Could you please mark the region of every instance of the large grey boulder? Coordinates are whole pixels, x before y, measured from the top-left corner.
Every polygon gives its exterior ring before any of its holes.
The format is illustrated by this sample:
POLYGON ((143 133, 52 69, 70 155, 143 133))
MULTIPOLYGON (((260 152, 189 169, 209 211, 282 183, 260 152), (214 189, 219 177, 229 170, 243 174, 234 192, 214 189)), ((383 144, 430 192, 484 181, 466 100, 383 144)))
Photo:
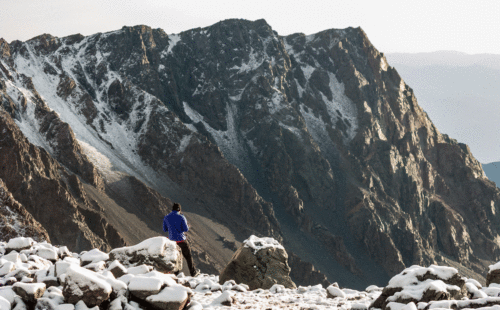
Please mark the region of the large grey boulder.
POLYGON ((135 266, 144 264, 153 266, 158 271, 166 273, 175 273, 182 270, 182 256, 181 251, 175 242, 163 237, 153 237, 133 246, 119 248, 112 250, 109 254, 109 261, 117 260, 126 267, 135 266))
POLYGON ((258 238, 252 235, 249 239, 245 240, 242 246, 236 251, 231 260, 222 272, 218 281, 222 284, 231 279, 238 283, 248 284, 250 291, 258 288, 269 289, 275 284, 279 284, 283 285, 287 288, 296 288, 295 284, 290 277, 290 269, 287 262, 288 256, 284 248, 277 241, 272 238, 258 238))

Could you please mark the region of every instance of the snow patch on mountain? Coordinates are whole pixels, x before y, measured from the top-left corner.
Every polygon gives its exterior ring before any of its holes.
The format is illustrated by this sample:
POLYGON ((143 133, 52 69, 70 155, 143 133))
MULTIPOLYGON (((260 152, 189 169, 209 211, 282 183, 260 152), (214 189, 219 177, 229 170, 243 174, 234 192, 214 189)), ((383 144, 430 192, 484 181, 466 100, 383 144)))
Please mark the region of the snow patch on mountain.
POLYGON ((336 76, 332 73, 328 71, 329 81, 329 86, 331 90, 333 96, 333 100, 328 100, 324 94, 320 91, 323 101, 325 103, 329 114, 335 125, 337 118, 339 117, 336 111, 340 112, 344 119, 349 121, 350 126, 348 126, 346 140, 351 141, 356 134, 358 126, 357 116, 357 112, 356 108, 354 104, 345 94, 345 86, 337 80, 336 76))
POLYGON ((35 114, 36 104, 32 101, 34 96, 32 92, 19 85, 19 81, 13 82, 9 80, 5 80, 6 84, 6 94, 19 106, 19 110, 24 110, 20 115, 20 119, 14 119, 19 128, 30 142, 35 145, 43 148, 50 152, 53 151, 49 144, 40 133, 40 126, 35 114), (25 109, 19 104, 25 99, 25 109))
POLYGON ((181 36, 178 34, 169 34, 168 37, 170 42, 166 50, 163 51, 161 55, 161 58, 163 58, 173 53, 172 51, 175 46, 181 41, 181 36))
MULTIPOLYGON (((148 93, 131 86, 135 95, 133 107, 128 119, 123 120, 111 111, 106 100, 109 87, 116 80, 123 81, 119 73, 108 70, 100 86, 94 85, 94 89, 97 91, 96 100, 91 100, 97 110, 97 116, 92 123, 100 126, 88 126, 86 117, 78 110, 78 100, 85 92, 81 87, 76 72, 83 73, 87 81, 93 81, 84 70, 77 70, 80 66, 84 68, 91 62, 95 62, 95 56, 89 56, 85 54, 86 46, 96 36, 87 37, 76 46, 72 46, 73 53, 60 54, 60 49, 55 54, 61 56, 61 64, 64 74, 76 82, 76 86, 66 100, 58 95, 59 78, 44 73, 44 64, 52 61, 44 56, 37 56, 29 42, 25 43, 29 56, 29 60, 20 55, 14 58, 15 67, 18 72, 32 78, 33 85, 49 108, 55 111, 63 121, 71 125, 73 131, 84 151, 103 174, 112 181, 120 175, 114 170, 119 170, 136 177, 151 185, 157 182, 156 172, 144 163, 136 152, 137 142, 144 129, 134 133, 134 129, 139 122, 143 122, 143 129, 148 122, 154 108, 167 111, 166 107, 156 104, 159 100, 148 93), (142 103, 137 99, 142 96, 142 103)), ((31 142, 52 152, 45 138, 40 136, 34 115, 34 104, 29 104, 22 122, 18 122, 19 127, 31 142)), ((25 97, 30 98, 29 93, 25 92, 25 97)), ((106 57, 105 54, 99 57, 106 57)))
POLYGON ((237 113, 237 108, 233 105, 226 104, 227 116, 226 114, 227 127, 227 131, 213 129, 208 123, 204 121, 203 116, 189 106, 187 102, 183 102, 184 111, 191 120, 195 123, 202 122, 207 130, 212 136, 216 142, 216 143, 228 161, 241 168, 244 163, 243 158, 244 160, 246 152, 243 142, 240 138, 236 127, 235 120, 237 113))

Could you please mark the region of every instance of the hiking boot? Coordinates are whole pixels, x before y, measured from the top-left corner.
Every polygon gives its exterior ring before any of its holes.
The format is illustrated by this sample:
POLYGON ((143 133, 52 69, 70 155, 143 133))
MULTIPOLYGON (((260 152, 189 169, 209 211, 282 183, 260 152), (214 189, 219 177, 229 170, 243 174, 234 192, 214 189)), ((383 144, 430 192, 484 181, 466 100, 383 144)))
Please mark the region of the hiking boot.
POLYGON ((194 277, 198 276, 200 274, 200 270, 198 269, 197 269, 193 272, 191 272, 191 276, 194 277))

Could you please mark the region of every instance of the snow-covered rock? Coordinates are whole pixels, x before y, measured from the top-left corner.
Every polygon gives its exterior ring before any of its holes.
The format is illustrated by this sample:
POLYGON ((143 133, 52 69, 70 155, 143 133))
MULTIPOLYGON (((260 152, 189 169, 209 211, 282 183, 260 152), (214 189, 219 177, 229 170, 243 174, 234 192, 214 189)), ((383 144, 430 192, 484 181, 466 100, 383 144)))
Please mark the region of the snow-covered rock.
POLYGON ((335 297, 345 298, 346 296, 346 294, 339 288, 333 285, 331 285, 326 289, 327 291, 327 297, 330 298, 337 298, 335 297))
POLYGON ((152 295, 146 298, 146 301, 155 307, 159 309, 168 310, 172 310, 183 309, 187 303, 188 304, 190 299, 192 295, 192 291, 190 289, 180 285, 169 287, 164 288, 159 294, 152 295))
POLYGON ((112 250, 109 254, 111 261, 117 260, 125 266, 130 267, 144 264, 154 266, 157 271, 168 273, 174 273, 182 269, 182 256, 179 248, 175 242, 163 237, 153 237, 133 246, 120 248, 112 250))
POLYGON ((9 310, 11 309, 11 304, 8 300, 1 296, 0 297, 0 309, 4 309, 9 310))
POLYGON ((102 262, 100 261, 105 261, 109 259, 109 255, 108 254, 103 252, 98 249, 91 249, 93 250, 87 252, 84 254, 80 256, 81 266, 84 266, 88 264, 102 262))
POLYGON ((281 284, 288 288, 296 288, 295 283, 289 278, 290 269, 288 265, 288 256, 284 248, 275 240, 271 238, 258 238, 252 235, 251 237, 244 241, 243 245, 236 251, 231 260, 222 272, 220 276, 220 284, 232 279, 239 283, 244 283, 248 285, 251 290, 259 288, 269 289, 275 284, 281 284))
POLYGON ((6 261, 0 268, 0 277, 3 277, 13 271, 16 267, 15 263, 10 261, 6 261))
POLYGON ((216 306, 219 305, 227 306, 229 307, 236 303, 236 300, 233 293, 230 291, 226 291, 222 293, 219 296, 213 300, 212 305, 216 306))
POLYGON ((405 304, 423 302, 428 302, 434 300, 441 300, 460 299, 467 296, 465 280, 458 272, 456 268, 432 265, 427 268, 414 265, 406 269, 392 278, 384 289, 379 297, 370 307, 386 309, 389 303, 397 303, 390 306, 391 309, 398 307, 398 304, 405 304))
POLYGON ((18 237, 16 238, 10 239, 6 246, 6 252, 9 252, 13 250, 20 252, 22 250, 28 249, 34 244, 34 240, 32 238, 18 237))
POLYGON ((40 256, 40 257, 50 261, 53 262, 54 262, 58 259, 58 255, 57 251, 52 248, 44 247, 38 247, 36 251, 36 255, 40 256))
POLYGON ((42 297, 46 289, 46 288, 45 284, 41 283, 21 283, 19 282, 14 284, 12 288, 14 292, 18 295, 26 302, 31 303, 35 302, 38 298, 42 297))
POLYGON ((153 277, 138 276, 131 279, 128 285, 129 292, 135 296, 141 299, 145 299, 151 295, 155 295, 159 293, 163 285, 163 280, 153 277))
POLYGON ((108 270, 116 277, 114 278, 118 278, 124 275, 128 272, 126 268, 117 260, 111 262, 108 267, 107 270, 108 270))
POLYGON ((84 301, 87 306, 92 307, 100 305, 101 303, 109 298, 112 291, 111 285, 104 279, 93 272, 84 268, 72 265, 67 268, 64 279, 63 290, 63 294, 67 302, 74 304, 81 300, 84 301))

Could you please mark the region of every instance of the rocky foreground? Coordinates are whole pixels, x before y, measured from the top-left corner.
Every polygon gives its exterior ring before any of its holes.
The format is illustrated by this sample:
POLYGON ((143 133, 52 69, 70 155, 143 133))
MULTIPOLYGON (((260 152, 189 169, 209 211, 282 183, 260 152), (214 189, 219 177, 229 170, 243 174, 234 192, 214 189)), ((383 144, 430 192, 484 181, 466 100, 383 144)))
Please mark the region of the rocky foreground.
POLYGON ((108 253, 95 249, 78 253, 71 253, 66 246, 54 246, 46 242, 35 242, 32 238, 18 237, 6 242, 0 242, 0 310, 45 309, 49 310, 122 309, 223 309, 229 307, 237 309, 366 309, 400 310, 455 309, 495 309, 500 306, 500 263, 491 266, 487 278, 487 287, 483 287, 478 281, 461 276, 455 268, 432 265, 429 268, 413 265, 391 279, 386 287, 368 286, 364 292, 340 287, 335 283, 325 288, 321 285, 296 287, 290 279, 286 251, 275 239, 251 236, 236 253, 220 276, 202 274, 193 278, 178 272, 182 269, 181 253, 176 244, 164 237, 151 238, 133 246, 114 249, 108 253))

